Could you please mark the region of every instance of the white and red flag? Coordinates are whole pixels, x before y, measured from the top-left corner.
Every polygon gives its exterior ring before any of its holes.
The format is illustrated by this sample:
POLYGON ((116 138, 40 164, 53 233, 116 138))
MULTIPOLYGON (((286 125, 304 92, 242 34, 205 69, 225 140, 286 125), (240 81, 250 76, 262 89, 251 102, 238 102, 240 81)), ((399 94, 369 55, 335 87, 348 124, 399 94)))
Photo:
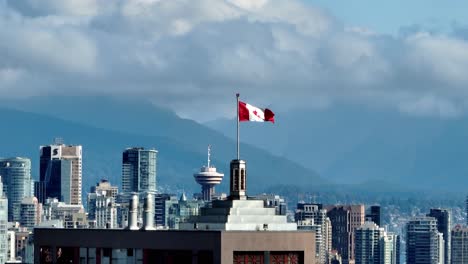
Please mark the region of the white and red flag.
POLYGON ((244 121, 265 122, 269 122, 267 121, 274 123, 274 113, 270 110, 266 108, 267 109, 262 109, 249 104, 244 102, 239 101, 239 121, 244 121))

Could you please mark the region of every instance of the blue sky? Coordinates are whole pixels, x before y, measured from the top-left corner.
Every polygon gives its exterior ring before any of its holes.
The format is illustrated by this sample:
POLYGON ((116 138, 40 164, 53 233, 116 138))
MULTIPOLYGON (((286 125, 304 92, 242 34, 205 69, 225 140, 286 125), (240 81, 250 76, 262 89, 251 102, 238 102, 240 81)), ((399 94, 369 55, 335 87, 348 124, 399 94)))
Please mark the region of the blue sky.
POLYGON ((468 16, 466 15, 468 10, 468 1, 460 1, 456 0, 452 1, 432 0, 388 0, 384 1, 374 0, 303 0, 306 2, 324 9, 348 25, 363 26, 380 33, 384 33, 397 34, 400 28, 413 25, 419 25, 431 30, 444 31, 449 31, 452 24, 456 23, 464 25, 468 24, 468 16))

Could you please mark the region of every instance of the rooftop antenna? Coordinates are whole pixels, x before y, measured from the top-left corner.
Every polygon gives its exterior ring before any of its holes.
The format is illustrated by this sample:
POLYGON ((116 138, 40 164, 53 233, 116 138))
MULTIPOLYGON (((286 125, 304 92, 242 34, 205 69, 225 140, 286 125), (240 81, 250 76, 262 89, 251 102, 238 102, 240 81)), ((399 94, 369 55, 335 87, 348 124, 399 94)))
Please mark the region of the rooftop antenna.
POLYGON ((55 137, 54 140, 54 144, 57 145, 63 145, 64 143, 64 141, 62 137, 55 137))
POLYGON ((316 204, 317 203, 317 199, 316 201, 317 195, 315 194, 314 193, 311 197, 312 203, 316 204))
POLYGON ((208 145, 207 160, 207 167, 210 168, 210 163, 211 159, 210 161, 211 151, 211 145, 208 145))

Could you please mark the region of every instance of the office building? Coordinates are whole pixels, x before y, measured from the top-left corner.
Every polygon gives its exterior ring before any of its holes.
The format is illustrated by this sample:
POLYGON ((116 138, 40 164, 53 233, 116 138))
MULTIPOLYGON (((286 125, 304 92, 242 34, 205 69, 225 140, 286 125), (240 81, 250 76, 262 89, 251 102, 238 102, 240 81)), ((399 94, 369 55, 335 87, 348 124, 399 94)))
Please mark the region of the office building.
POLYGON ((381 240, 384 236, 384 229, 380 227, 373 222, 365 222, 363 225, 355 230, 355 264, 381 264, 381 250, 382 244, 381 240))
POLYGON ((82 205, 82 146, 76 145, 52 144, 54 145, 42 146, 40 148, 40 182, 35 184, 36 197, 38 197, 40 203, 44 203, 47 198, 57 198, 58 200, 67 204, 78 205, 82 205))
POLYGON ((169 194, 156 194, 155 197, 155 219, 154 221, 157 228, 163 228, 167 227, 167 219, 166 214, 167 216, 166 202, 174 198, 177 198, 173 195, 169 194))
POLYGON ((40 228, 35 230, 34 238, 35 250, 35 263, 46 263, 45 258, 51 258, 54 263, 156 263, 167 264, 171 263, 184 264, 196 263, 200 264, 251 263, 271 263, 278 264, 282 263, 297 264, 314 263, 314 233, 306 231, 282 231, 274 232, 210 230, 202 231, 176 231, 168 230, 140 231, 109 229, 102 230, 90 229, 46 229, 40 228))
POLYGON ((116 203, 114 198, 105 190, 97 190, 93 193, 89 193, 87 198, 88 210, 88 220, 91 227, 100 229, 111 228, 118 228, 118 223, 117 210, 118 206, 116 203))
POLYGON ((314 219, 310 218, 306 218, 308 219, 296 221, 298 230, 307 230, 311 231, 315 233, 315 241, 316 245, 315 252, 316 253, 315 258, 315 262, 318 263, 324 263, 322 264, 328 263, 327 261, 327 257, 328 257, 325 251, 323 250, 324 246, 323 236, 322 233, 323 233, 322 226, 315 223, 314 224, 314 219))
POLYGON ((143 148, 128 148, 123 152, 122 161, 122 192, 126 194, 133 192, 141 193, 146 192, 156 192, 156 187, 157 151, 153 149, 147 150, 143 148))
POLYGON ((468 229, 466 226, 456 225, 451 232, 451 243, 452 241, 451 248, 451 258, 452 264, 464 264, 468 263, 468 229))
POLYGON ((0 175, 0 263, 5 263, 8 259, 8 235, 7 230, 8 232, 8 200, 6 196, 4 195, 3 188, 2 178, 0 175))
POLYGON ((25 197, 21 203, 20 208, 20 225, 27 228, 31 230, 37 225, 41 222, 42 214, 42 204, 39 203, 37 198, 35 197, 25 197))
POLYGON ((188 200, 185 194, 181 194, 180 198, 173 196, 168 200, 165 201, 165 227, 171 229, 179 229, 179 224, 188 221, 190 217, 199 215, 200 208, 204 207, 206 203, 204 200, 193 200, 195 199, 188 200))
POLYGON ((118 205, 116 201, 118 194, 118 186, 113 186, 106 180, 102 180, 95 186, 91 187, 91 189, 87 196, 88 221, 89 221, 91 227, 96 228, 118 228, 118 205))
POLYGON ((355 264, 398 264, 400 256, 399 253, 399 238, 396 234, 385 232, 385 230, 377 225, 372 221, 366 221, 363 225, 355 230, 355 264))
POLYGON ((8 220, 18 222, 20 219, 20 205, 23 199, 23 198, 32 196, 32 192, 31 187, 32 183, 31 174, 31 163, 30 159, 26 158, 15 157, 15 158, 0 159, 0 176, 2 176, 3 182, 3 190, 8 200, 8 220))
POLYGON ((339 255, 341 255, 343 264, 348 264, 354 261, 354 231, 359 227, 364 224, 365 218, 365 209, 364 205, 333 205, 325 207, 327 211, 327 215, 330 219, 332 227, 332 248, 337 250, 339 255))
POLYGON ((211 201, 212 197, 215 193, 215 186, 220 184, 224 176, 224 174, 217 172, 216 168, 211 164, 211 158, 210 160, 211 152, 211 146, 208 146, 208 152, 207 165, 202 167, 199 172, 195 173, 194 176, 196 182, 202 186, 202 190, 201 194, 203 200, 207 201, 211 201))
POLYGON ((43 221, 47 221, 58 220, 63 224, 65 228, 84 228, 88 226, 86 215, 84 209, 82 205, 72 205, 61 202, 57 199, 53 198, 48 198, 43 206, 43 221))
POLYGON ((444 244, 444 263, 446 264, 450 264, 451 262, 451 226, 451 214, 449 210, 447 209, 430 209, 430 213, 426 216, 433 217, 437 220, 437 226, 438 232, 443 234, 444 244))
POLYGON ((406 236, 407 240, 406 247, 406 263, 421 264, 441 264, 443 261, 441 254, 444 248, 440 248, 441 237, 437 227, 437 220, 432 217, 416 217, 409 221, 406 226, 406 236))
POLYGON ((270 208, 275 208, 275 211, 277 215, 286 215, 287 213, 287 204, 284 198, 278 195, 272 194, 260 194, 262 195, 257 195, 256 194, 255 199, 262 200, 264 201, 264 206, 270 208))
POLYGON ((323 210, 321 205, 317 204, 301 202, 297 204, 297 208, 295 212, 295 220, 298 225, 298 229, 304 229, 306 224, 312 224, 318 227, 310 227, 310 229, 314 229, 317 231, 316 236, 316 253, 318 258, 316 263, 328 263, 328 256, 331 249, 331 226, 330 221, 327 217, 327 212, 324 208, 323 210), (313 220, 312 222, 309 220, 313 220))
POLYGON ((399 264, 400 262, 400 237, 397 235, 393 233, 385 233, 383 237, 381 239, 381 263, 384 264, 399 264))
POLYGON ((366 215, 366 221, 371 221, 373 222, 380 227, 382 226, 381 219, 381 207, 376 205, 370 207, 368 212, 366 215))

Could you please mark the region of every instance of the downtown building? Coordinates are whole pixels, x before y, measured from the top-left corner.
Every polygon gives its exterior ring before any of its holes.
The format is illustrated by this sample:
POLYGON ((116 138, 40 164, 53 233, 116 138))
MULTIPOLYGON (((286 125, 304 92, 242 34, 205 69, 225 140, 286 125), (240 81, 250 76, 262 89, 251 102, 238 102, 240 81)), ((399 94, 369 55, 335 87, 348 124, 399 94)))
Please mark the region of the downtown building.
POLYGON ((315 231, 316 235, 316 253, 317 263, 329 263, 329 255, 332 249, 332 231, 331 222, 327 215, 327 211, 323 209, 321 204, 305 203, 301 202, 297 204, 297 208, 295 212, 295 220, 298 225, 298 229, 303 230, 311 230, 315 231))
POLYGON ((466 226, 456 225, 451 232, 451 263, 454 264, 464 264, 468 263, 468 229, 466 226))
POLYGON ((444 263, 444 246, 443 234, 438 232, 437 220, 433 217, 415 217, 407 223, 406 228, 406 263, 419 264, 440 264, 444 263))
POLYGON ((8 242, 8 199, 5 195, 3 191, 2 177, 0 175, 0 263, 4 263, 9 259, 8 255, 9 247, 10 249, 8 242))
POLYGON ((78 205, 68 204, 61 202, 55 198, 48 198, 43 206, 43 220, 41 224, 44 226, 62 226, 65 228, 88 228, 88 223, 85 211, 83 205, 78 205))
MULTIPOLYGON (((125 149, 122 154, 122 190, 118 195, 116 201, 118 205, 117 212, 117 222, 119 227, 124 227, 128 225, 128 216, 131 204, 129 202, 134 194, 137 194, 139 200, 139 204, 142 205, 144 200, 148 193, 152 194, 156 193, 157 160, 158 151, 153 149, 146 149, 142 147, 135 147, 125 149)), ((143 207, 139 206, 136 210, 138 214, 137 219, 139 223, 137 224, 141 225, 143 221, 143 207)), ((154 203, 153 201, 151 210, 154 211, 154 203)))
POLYGON ((398 236, 392 233, 388 233, 372 221, 366 221, 363 225, 355 230, 355 264, 395 264, 399 263, 399 241, 398 236))
POLYGON ((123 152, 122 159, 122 193, 127 194, 134 192, 139 193, 151 192, 152 193, 156 192, 156 183, 157 155, 158 151, 153 149, 146 150, 140 147, 138 148, 128 148, 123 152))
POLYGON ((15 158, 0 159, 0 175, 3 181, 3 191, 8 200, 8 221, 13 221, 20 222, 20 205, 24 198, 33 196, 31 172, 31 163, 30 159, 26 158, 15 157, 15 158))
POLYGON ((185 222, 190 219, 190 218, 199 214, 201 208, 205 206, 206 202, 207 201, 203 200, 187 199, 186 195, 182 194, 178 200, 176 196, 172 196, 170 199, 165 201, 165 214, 164 227, 171 229, 179 229, 179 224, 185 222))
POLYGON ((42 204, 39 203, 37 198, 35 197, 25 197, 21 203, 20 208, 20 221, 19 221, 21 226, 27 228, 32 231, 34 227, 40 223, 41 222, 42 214, 42 204))
POLYGON ((154 230, 153 213, 150 209, 153 198, 151 193, 147 194, 144 207, 143 226, 137 226, 139 202, 138 194, 134 193, 129 204, 128 224, 126 229, 68 229, 36 229, 34 234, 35 252, 34 263, 44 263, 47 258, 54 262, 93 263, 168 263, 186 264, 201 263, 205 264, 246 263, 296 264, 315 263, 315 233, 308 231, 298 231, 296 223, 288 223, 285 215, 276 215, 276 208, 264 207, 264 200, 255 200, 246 195, 246 168, 244 160, 232 160, 230 178, 230 196, 224 200, 215 200, 208 206, 200 208, 200 214, 189 218, 187 222, 179 224, 179 230, 154 230))
POLYGON ((116 200, 118 193, 118 186, 113 186, 106 180, 102 180, 95 186, 91 187, 91 189, 87 196, 88 222, 89 220, 90 227, 97 228, 118 228, 118 203, 117 205, 116 200))
POLYGON ((327 211, 327 217, 330 219, 332 228, 332 248, 338 252, 341 256, 343 264, 353 263, 355 259, 354 252, 355 254, 355 241, 354 237, 356 229, 363 225, 365 221, 365 209, 364 205, 333 205, 325 207, 327 211))
POLYGON ((381 226, 381 207, 377 205, 375 205, 370 207, 367 214, 366 215, 366 221, 371 221, 375 223, 376 225, 381 226))
POLYGON ((444 264, 451 264, 451 214, 449 210, 447 209, 430 209, 430 213, 426 216, 435 218, 437 221, 437 226, 438 232, 442 234, 443 235, 444 245, 444 264))
POLYGON ((39 201, 39 202, 44 204, 47 198, 57 198, 58 200, 67 204, 76 205, 82 205, 82 146, 76 145, 52 144, 54 145, 40 146, 40 181, 35 183, 35 194, 39 201))

